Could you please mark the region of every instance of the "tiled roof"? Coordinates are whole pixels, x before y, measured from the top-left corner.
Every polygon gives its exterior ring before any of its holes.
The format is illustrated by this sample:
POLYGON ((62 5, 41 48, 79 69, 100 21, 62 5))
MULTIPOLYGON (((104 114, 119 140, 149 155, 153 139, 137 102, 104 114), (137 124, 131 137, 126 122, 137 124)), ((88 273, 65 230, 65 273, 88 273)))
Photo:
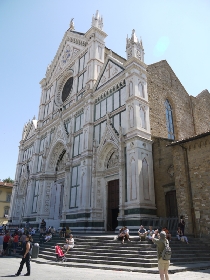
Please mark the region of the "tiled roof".
POLYGON ((13 183, 10 183, 0 182, 0 186, 13 187, 13 183))
POLYGON ((168 145, 168 146, 172 146, 181 144, 183 143, 192 141, 206 136, 210 135, 210 131, 209 131, 196 135, 193 136, 188 138, 179 140, 180 141, 175 141, 168 145))

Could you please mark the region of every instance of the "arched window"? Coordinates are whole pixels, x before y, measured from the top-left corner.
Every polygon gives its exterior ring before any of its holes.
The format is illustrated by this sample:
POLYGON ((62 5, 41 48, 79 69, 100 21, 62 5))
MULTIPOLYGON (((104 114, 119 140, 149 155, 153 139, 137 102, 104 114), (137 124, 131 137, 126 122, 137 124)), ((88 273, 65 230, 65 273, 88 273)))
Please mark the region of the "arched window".
POLYGON ((141 97, 145 98, 144 89, 144 87, 142 83, 139 83, 138 86, 138 88, 140 96, 141 97))
POLYGON ((133 94, 133 85, 132 81, 130 81, 129 86, 129 96, 132 96, 133 94))
POLYGON ((173 118, 172 113, 172 108, 168 100, 166 100, 165 103, 166 117, 166 121, 168 133, 168 139, 172 139, 173 140, 175 139, 174 132, 173 118))

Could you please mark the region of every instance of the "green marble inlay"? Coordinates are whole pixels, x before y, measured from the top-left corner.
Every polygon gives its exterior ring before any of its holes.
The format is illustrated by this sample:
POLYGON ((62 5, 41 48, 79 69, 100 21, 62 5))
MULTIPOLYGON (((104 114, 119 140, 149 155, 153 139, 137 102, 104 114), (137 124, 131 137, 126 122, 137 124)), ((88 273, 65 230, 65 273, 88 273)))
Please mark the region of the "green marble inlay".
POLYGON ((90 227, 100 227, 104 228, 104 222, 93 222, 87 221, 85 222, 81 222, 71 223, 65 222, 67 223, 63 223, 59 224, 62 226, 60 227, 65 226, 69 226, 70 228, 85 227, 85 228, 90 227))
POLYGON ((156 209, 140 208, 134 208, 132 209, 124 210, 124 215, 137 214, 145 214, 152 215, 156 215, 156 209))
POLYGON ((90 218, 90 213, 81 213, 77 214, 72 214, 66 215, 66 219, 71 219, 86 218, 90 218))

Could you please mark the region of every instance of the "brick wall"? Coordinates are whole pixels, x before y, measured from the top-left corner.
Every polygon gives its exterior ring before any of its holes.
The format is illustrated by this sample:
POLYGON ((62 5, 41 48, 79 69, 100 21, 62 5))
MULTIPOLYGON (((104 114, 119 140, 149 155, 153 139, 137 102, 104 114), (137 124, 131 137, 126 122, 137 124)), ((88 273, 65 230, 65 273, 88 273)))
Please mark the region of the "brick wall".
POLYGON ((174 150, 173 157, 175 176, 175 182, 179 215, 183 214, 188 216, 187 223, 187 231, 185 232, 192 233, 193 231, 193 214, 199 211, 200 215, 200 221, 195 218, 195 233, 203 235, 210 235, 210 135, 184 143, 180 145, 187 149, 187 153, 181 146, 177 145, 173 147, 174 150), (195 212, 190 213, 192 208, 194 208, 195 212), (189 174, 190 180, 188 177, 188 171, 189 169, 189 174))
POLYGON ((152 137, 153 143, 153 154, 154 176, 154 182, 156 199, 157 215, 157 216, 162 217, 167 217, 166 208, 165 196, 168 191, 175 190, 175 185, 173 173, 173 151, 172 147, 166 147, 167 145, 171 143, 171 141, 167 139, 152 137))
POLYGON ((204 90, 196 97, 191 96, 193 111, 194 119, 196 134, 200 134, 202 133, 210 130, 210 92, 209 94, 208 90, 204 90))
POLYGON ((166 123, 165 105, 164 105, 166 98, 170 102, 173 112, 173 118, 175 133, 175 139, 180 140, 194 135, 194 129, 192 113, 191 102, 190 98, 188 94, 166 61, 161 61, 151 65, 149 65, 147 69, 148 73, 148 94, 150 110, 150 114, 151 132, 153 136, 159 137, 168 138, 166 123))

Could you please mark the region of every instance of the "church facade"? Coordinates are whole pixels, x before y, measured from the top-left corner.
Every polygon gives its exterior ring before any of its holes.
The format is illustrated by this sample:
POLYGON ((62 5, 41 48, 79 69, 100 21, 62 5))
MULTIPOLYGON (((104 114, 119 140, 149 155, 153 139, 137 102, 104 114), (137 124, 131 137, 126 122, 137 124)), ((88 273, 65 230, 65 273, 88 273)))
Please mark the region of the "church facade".
MULTIPOLYGON (((178 188, 179 179, 175 180, 176 167, 174 163, 174 154, 179 141, 196 135, 200 125, 194 116, 196 111, 198 115, 197 119, 204 126, 199 133, 209 130, 209 121, 203 121, 198 102, 189 96, 166 61, 162 61, 151 65, 144 64, 144 51, 142 41, 138 39, 133 29, 130 39, 126 38, 126 60, 104 46, 107 34, 103 31, 103 21, 98 12, 93 16, 91 28, 85 34, 75 31, 73 20, 65 34, 52 63, 48 66, 45 77, 39 82, 42 88, 38 119, 34 119, 25 125, 20 143, 16 174, 10 210, 10 224, 17 225, 28 221, 33 225, 38 225, 43 218, 48 225, 58 227, 62 225, 68 226, 75 231, 113 231, 125 224, 134 231, 143 220, 183 214, 189 217, 189 231, 193 231, 193 222, 188 210, 180 199, 178 188)), ((208 117, 209 119, 209 107, 205 104, 208 117)), ((209 100, 209 92, 205 91, 205 96, 209 100)))

